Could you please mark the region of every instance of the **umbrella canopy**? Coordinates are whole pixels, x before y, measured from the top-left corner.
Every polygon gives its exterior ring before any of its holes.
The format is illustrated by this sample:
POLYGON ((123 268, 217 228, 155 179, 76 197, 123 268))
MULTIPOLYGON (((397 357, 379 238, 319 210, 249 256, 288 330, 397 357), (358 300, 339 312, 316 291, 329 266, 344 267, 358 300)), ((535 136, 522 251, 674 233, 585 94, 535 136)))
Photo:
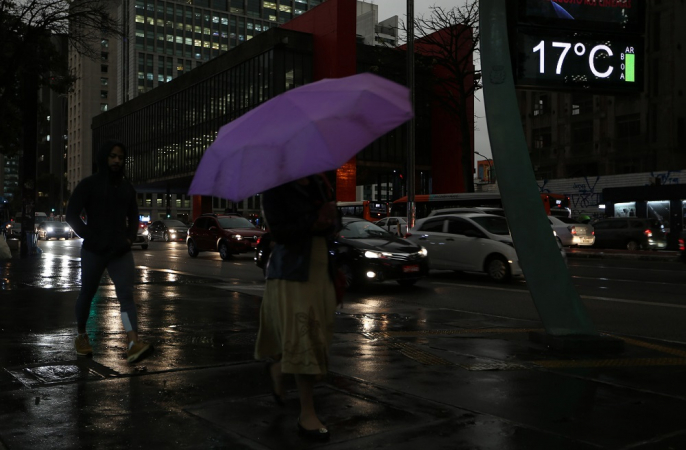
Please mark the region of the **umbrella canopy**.
POLYGON ((208 195, 238 201, 276 186, 313 174, 339 168, 357 153, 376 139, 410 119, 413 115, 408 88, 368 72, 338 79, 326 79, 290 90, 262 104, 221 128, 215 140, 203 155, 189 190, 192 195, 208 195))

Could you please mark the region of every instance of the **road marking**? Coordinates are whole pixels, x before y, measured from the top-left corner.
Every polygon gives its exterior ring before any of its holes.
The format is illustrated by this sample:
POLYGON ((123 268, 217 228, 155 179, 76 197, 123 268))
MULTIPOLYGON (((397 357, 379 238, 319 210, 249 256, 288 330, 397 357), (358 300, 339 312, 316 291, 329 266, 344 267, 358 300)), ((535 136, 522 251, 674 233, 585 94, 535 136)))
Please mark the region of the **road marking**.
MULTIPOLYGON (((681 309, 686 309, 686 305, 673 304, 657 302, 650 302, 634 300, 603 297, 584 295, 580 295, 581 298, 587 300, 592 300, 609 302, 633 304, 645 306, 656 306, 681 309)), ((431 285, 438 285, 458 287, 478 289, 485 289, 520 293, 530 295, 528 290, 508 288, 501 287, 481 286, 474 285, 453 283, 437 282, 432 282, 431 285)))

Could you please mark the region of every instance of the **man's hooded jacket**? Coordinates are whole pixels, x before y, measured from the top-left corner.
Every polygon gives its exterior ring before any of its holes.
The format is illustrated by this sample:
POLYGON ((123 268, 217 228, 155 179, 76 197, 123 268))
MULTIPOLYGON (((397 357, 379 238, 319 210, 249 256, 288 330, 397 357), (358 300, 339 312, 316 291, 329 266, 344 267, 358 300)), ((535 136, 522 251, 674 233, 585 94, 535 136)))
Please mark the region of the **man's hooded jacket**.
POLYGON ((96 157, 98 172, 84 179, 75 187, 67 206, 66 219, 77 235, 84 239, 83 249, 102 255, 118 256, 130 250, 130 245, 136 238, 139 219, 135 188, 124 176, 126 157, 119 172, 112 172, 108 164, 108 157, 114 146, 119 146, 126 153, 126 147, 120 142, 112 140, 104 143, 99 150, 96 157), (82 212, 85 216, 85 221, 81 218, 82 212))

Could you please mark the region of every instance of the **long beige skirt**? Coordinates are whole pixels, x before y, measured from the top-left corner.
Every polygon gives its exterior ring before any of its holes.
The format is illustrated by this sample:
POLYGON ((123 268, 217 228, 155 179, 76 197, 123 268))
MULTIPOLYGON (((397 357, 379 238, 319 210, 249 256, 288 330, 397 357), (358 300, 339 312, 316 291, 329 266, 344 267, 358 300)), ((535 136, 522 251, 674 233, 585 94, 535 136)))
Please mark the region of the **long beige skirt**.
POLYGON ((334 317, 336 305, 335 290, 327 270, 327 248, 324 238, 313 238, 308 281, 303 282, 275 279, 267 279, 260 311, 260 324, 255 351, 255 358, 260 360, 281 355, 281 370, 284 373, 322 375, 326 374, 328 365, 328 353, 333 337, 334 317))

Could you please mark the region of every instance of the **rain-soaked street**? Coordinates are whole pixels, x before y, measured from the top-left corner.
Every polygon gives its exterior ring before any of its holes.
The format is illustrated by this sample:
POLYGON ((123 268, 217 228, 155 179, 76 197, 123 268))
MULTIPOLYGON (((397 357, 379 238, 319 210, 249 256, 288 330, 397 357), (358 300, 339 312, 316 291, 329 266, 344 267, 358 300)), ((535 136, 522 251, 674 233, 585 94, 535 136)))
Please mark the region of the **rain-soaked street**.
MULTIPOLYGON (((504 288, 480 284, 478 279, 435 277, 410 290, 393 284, 372 287, 366 295, 354 294, 337 314, 330 375, 317 387, 316 402, 333 436, 327 444, 311 444, 301 440, 296 433, 297 393, 291 379, 286 407, 275 406, 263 365, 252 358, 263 281, 248 255, 226 264, 210 253, 190 261, 182 245, 134 249, 137 267, 136 291, 142 336, 154 345, 154 353, 133 366, 126 362, 119 311, 111 281, 104 276, 88 325, 94 349, 94 358, 77 358, 72 349, 75 325, 73 315, 79 275, 78 240, 41 243, 43 255, 0 262, 0 449, 150 448, 249 449, 331 448, 336 449, 392 448, 397 449, 686 449, 686 346, 675 330, 669 339, 657 339, 643 332, 623 333, 631 321, 616 313, 614 335, 624 342, 624 352, 603 354, 560 354, 529 340, 529 332, 543 329, 531 305, 516 296, 527 292, 523 281, 504 288), (424 297, 455 296, 462 291, 460 306, 450 307, 436 299, 422 303, 424 297), (495 306, 502 295, 512 297, 510 307, 495 306), (468 307, 479 300, 489 311, 468 307)), ((612 294, 595 287, 597 301, 590 297, 595 280, 581 291, 586 300, 624 311, 647 306, 627 294, 623 303, 601 301, 612 294)), ((666 281, 654 309, 682 310, 666 281)), ((575 279, 590 278, 577 266, 575 279)), ((671 265, 665 277, 678 277, 671 265)))

